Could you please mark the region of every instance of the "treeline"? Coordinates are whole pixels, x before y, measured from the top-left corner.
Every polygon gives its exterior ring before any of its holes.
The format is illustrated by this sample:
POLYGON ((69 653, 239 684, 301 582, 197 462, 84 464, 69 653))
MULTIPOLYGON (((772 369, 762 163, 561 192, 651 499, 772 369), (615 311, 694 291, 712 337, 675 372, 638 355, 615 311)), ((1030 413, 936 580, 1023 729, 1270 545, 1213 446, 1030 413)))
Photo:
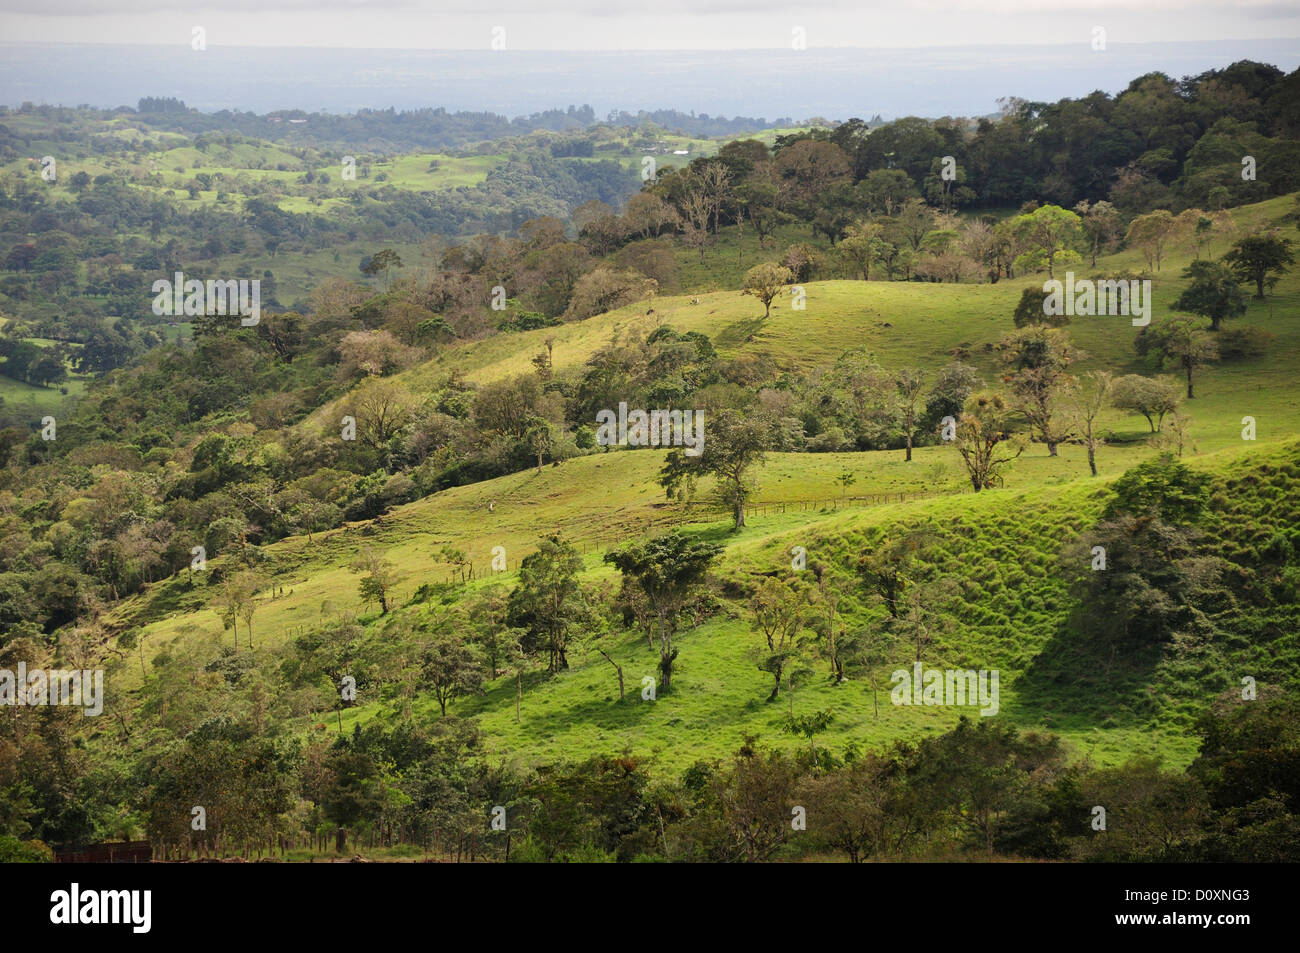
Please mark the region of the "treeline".
MULTIPOLYGON (((615 656, 633 643, 657 661, 659 704, 672 704, 681 634, 723 615, 743 619, 768 700, 782 699, 813 677, 884 702, 889 668, 942 657, 997 604, 966 576, 991 540, 966 525, 872 526, 802 572, 736 567, 714 574, 721 546, 679 531, 631 543, 606 555, 620 577, 588 584, 577 549, 556 536, 525 557, 514 586, 474 589, 411 578, 364 539, 350 568, 373 616, 333 613, 268 650, 257 619, 283 592, 275 580, 290 568, 241 543, 219 563, 169 582, 158 598, 168 607, 207 608, 230 635, 177 640, 158 650, 139 628, 113 634, 96 619, 79 617, 51 639, 25 619, 3 627, 0 666, 107 666, 112 680, 140 665, 138 704, 109 708, 91 746, 75 743, 88 723, 72 708, 18 708, 0 727, 0 831, 8 848, 39 856, 41 842, 61 848, 142 830, 170 854, 273 851, 287 841, 409 845, 447 855, 525 859, 769 859, 839 849, 851 859, 976 855, 1123 860, 1295 859, 1300 725, 1294 704, 1274 701, 1267 686, 1287 679, 1267 645, 1294 628, 1296 551, 1294 462, 1266 463, 1212 480, 1167 456, 1138 466, 1118 480, 1096 520, 1064 544, 1051 588, 1010 592, 1021 624, 1046 607, 1068 639, 1043 651, 1023 678, 1026 699, 1058 666, 1114 704, 1112 716, 1151 716, 1147 674, 1161 657, 1181 670, 1256 672, 1263 694, 1234 688, 1201 719, 1201 757, 1185 776, 1144 760, 1101 771, 1076 761, 1052 738, 981 720, 934 739, 872 753, 817 744, 835 717, 831 711, 790 713, 782 728, 801 740, 799 754, 765 753, 749 742, 735 758, 695 765, 678 778, 651 776, 632 754, 519 771, 485 754, 464 707, 489 681, 514 692, 517 719, 537 717, 531 689, 567 668, 575 651, 610 662, 606 705, 645 705, 615 656), (330 741, 331 714, 361 703, 372 707, 365 727, 330 741), (1264 653, 1246 670, 1226 651, 1258 643, 1264 653), (1100 545, 1111 561, 1103 573, 1088 567, 1100 545), (294 721, 314 723, 306 738, 288 732, 294 721), (1134 672, 1142 673, 1136 699, 1124 694, 1134 672), (207 827, 195 830, 192 807, 204 807, 207 827), (496 808, 504 810, 505 832, 490 826, 496 808)), ((68 500, 41 543, 74 548, 82 519, 137 515, 130 484, 116 482, 116 496, 68 500)), ((57 566, 45 565, 38 576, 2 575, 5 612, 38 591, 44 606, 95 607, 57 566)), ((217 434, 201 443, 190 475, 242 494, 229 439, 217 434)), ((20 521, 45 504, 6 498, 5 548, 13 552, 20 521)), ((466 553, 445 547, 438 556, 450 566, 473 565, 466 553)), ((748 444, 721 427, 722 452, 748 444)), ((1199 682, 1179 686, 1179 697, 1206 691, 1199 682)), ((39 542, 18 558, 39 558, 39 542)))
MULTIPOLYGON (((729 758, 698 762, 677 778, 664 777, 630 753, 524 770, 491 759, 474 724, 457 719, 374 722, 337 739, 295 742, 269 735, 254 722, 219 718, 141 758, 126 772, 99 772, 81 781, 83 803, 61 819, 65 827, 8 823, 0 841, 0 860, 39 858, 46 843, 78 845, 106 820, 104 805, 145 822, 159 857, 276 856, 287 844, 321 853, 407 847, 406 856, 517 862, 763 862, 805 858, 868 861, 1008 858, 1113 862, 1293 862, 1300 853, 1300 750, 1295 743, 1299 715, 1293 702, 1222 704, 1196 722, 1201 752, 1185 773, 1141 757, 1106 769, 1072 758, 1057 737, 981 720, 915 744, 899 743, 879 753, 811 747, 794 754, 762 749, 753 738, 729 758), (204 807, 204 830, 193 830, 194 806, 204 807)), ((38 753, 59 740, 58 728, 36 726, 31 750, 38 753)))
POLYGON ((782 118, 770 123, 761 118, 712 116, 669 109, 628 111, 614 110, 601 119, 589 105, 552 109, 512 118, 491 112, 451 111, 439 106, 408 110, 362 109, 347 116, 290 109, 263 114, 237 110, 202 112, 173 97, 142 97, 134 108, 123 106, 112 109, 76 108, 25 103, 18 107, 0 107, 0 115, 39 116, 61 124, 84 119, 103 120, 134 118, 158 133, 175 132, 193 136, 226 133, 323 149, 364 148, 386 153, 426 150, 460 149, 486 141, 516 137, 537 131, 578 132, 600 125, 623 126, 653 125, 671 133, 708 137, 758 131, 775 126, 793 126, 793 119, 782 118))

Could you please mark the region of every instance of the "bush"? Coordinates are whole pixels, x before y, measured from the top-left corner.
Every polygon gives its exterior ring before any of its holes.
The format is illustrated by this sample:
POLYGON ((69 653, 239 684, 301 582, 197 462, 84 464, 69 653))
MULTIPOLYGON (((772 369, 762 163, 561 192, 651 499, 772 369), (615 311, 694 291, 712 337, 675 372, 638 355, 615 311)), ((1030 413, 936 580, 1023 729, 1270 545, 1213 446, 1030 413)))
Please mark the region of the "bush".
POLYGON ((1217 337, 1220 357, 1224 360, 1236 360, 1262 357, 1276 338, 1271 332, 1255 327, 1245 326, 1222 330, 1217 337))
POLYGON ((22 841, 11 835, 0 835, 0 863, 52 863, 54 859, 53 851, 44 843, 35 839, 22 841))

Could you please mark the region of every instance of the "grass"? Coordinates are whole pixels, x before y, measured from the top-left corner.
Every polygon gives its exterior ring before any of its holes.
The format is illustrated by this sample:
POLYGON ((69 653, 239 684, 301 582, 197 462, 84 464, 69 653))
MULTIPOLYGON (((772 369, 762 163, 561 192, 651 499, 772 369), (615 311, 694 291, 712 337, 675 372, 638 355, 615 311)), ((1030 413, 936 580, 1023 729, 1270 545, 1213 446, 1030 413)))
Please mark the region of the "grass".
MULTIPOLYGON (((261 599, 254 622, 259 657, 270 665, 300 629, 343 615, 374 623, 376 610, 361 603, 349 564, 365 545, 377 548, 402 569, 399 597, 406 600, 422 583, 445 583, 453 569, 438 554, 444 544, 464 550, 477 570, 467 590, 515 582, 518 563, 544 532, 559 530, 579 545, 591 583, 616 581, 601 552, 675 523, 727 545, 719 575, 742 589, 760 573, 788 572, 790 547, 800 545, 847 581, 858 558, 887 535, 920 525, 930 526, 936 542, 925 563, 934 576, 956 580, 959 597, 942 612, 925 665, 1000 670, 1000 718, 1061 734, 1077 754, 1107 765, 1144 753, 1183 766, 1195 755, 1194 718, 1218 694, 1232 690, 1242 672, 1294 692, 1300 665, 1294 605, 1222 620, 1225 637, 1216 644, 1189 644, 1115 661, 1098 660, 1065 622, 1074 606, 1059 560, 1063 547, 1098 518, 1108 481, 1158 451, 1143 419, 1107 411, 1101 425, 1117 438, 1099 453, 1100 478, 1090 478, 1081 448, 1066 444, 1055 458, 1035 443, 1009 470, 1003 489, 974 494, 964 486, 961 462, 952 447, 923 446, 907 464, 900 453, 770 454, 757 499, 766 504, 739 534, 704 510, 687 514, 667 504, 654 479, 664 455, 656 449, 599 453, 441 493, 396 509, 382 520, 264 547, 268 571, 285 594, 261 599), (849 495, 904 494, 900 502, 839 507, 836 477, 846 468, 859 476, 849 495), (482 579, 494 546, 505 546, 509 570, 482 579)), ((654 674, 656 656, 634 633, 615 630, 599 643, 624 669, 628 697, 619 703, 614 670, 590 643, 574 647, 570 669, 551 679, 529 672, 517 724, 514 681, 502 676, 478 696, 452 703, 453 715, 478 717, 493 757, 543 762, 629 748, 670 772, 735 749, 748 733, 788 748, 808 743, 783 732, 788 715, 830 710, 834 720, 817 745, 872 747, 947 730, 961 711, 888 704, 889 672, 912 661, 905 646, 880 669, 880 715, 865 680, 832 686, 820 661, 815 677, 769 704, 770 676, 754 664, 757 645, 740 601, 724 601, 721 614, 681 635, 672 693, 643 702, 640 678, 654 674)), ((585 321, 532 333, 503 335, 454 348, 402 376, 412 390, 428 391, 455 368, 480 383, 524 372, 546 336, 554 336, 557 371, 574 371, 615 333, 647 332, 661 322, 710 334, 724 356, 765 351, 790 369, 828 363, 848 348, 865 347, 886 367, 917 366, 934 372, 958 352, 992 381, 997 365, 989 347, 1006 332, 1020 290, 1043 281, 1036 276, 995 285, 950 285, 829 280, 809 283, 807 311, 778 308, 762 323, 753 300, 730 290, 662 298, 585 321)), ((1293 273, 1239 322, 1268 328, 1278 339, 1262 358, 1207 368, 1188 407, 1195 421, 1186 460, 1216 479, 1211 539, 1227 553, 1250 552, 1300 519, 1300 448, 1293 358, 1300 352, 1300 276, 1293 273), (1256 443, 1241 440, 1241 416, 1258 420, 1256 443)), ((181 642, 230 643, 207 602, 206 580, 182 574, 117 607, 108 621, 142 629, 148 657, 181 642)), ((1137 370, 1127 318, 1077 318, 1069 331, 1089 356, 1077 369, 1137 370)), ((1187 257, 1174 254, 1155 281, 1157 317, 1177 295, 1187 257)), ((343 730, 392 710, 393 699, 383 698, 342 713, 343 730)), ((1237 211, 1243 226, 1286 213, 1288 199, 1237 211)), ((844 604, 848 624, 861 624, 882 610, 855 595, 844 604)), ((139 663, 127 657, 112 676, 124 692, 139 688, 139 663)), ((433 699, 419 696, 413 717, 436 718, 433 699)), ((319 716, 300 715, 292 729, 310 731, 319 716)), ((1122 254, 1102 263, 1106 270, 1135 265, 1122 254)))

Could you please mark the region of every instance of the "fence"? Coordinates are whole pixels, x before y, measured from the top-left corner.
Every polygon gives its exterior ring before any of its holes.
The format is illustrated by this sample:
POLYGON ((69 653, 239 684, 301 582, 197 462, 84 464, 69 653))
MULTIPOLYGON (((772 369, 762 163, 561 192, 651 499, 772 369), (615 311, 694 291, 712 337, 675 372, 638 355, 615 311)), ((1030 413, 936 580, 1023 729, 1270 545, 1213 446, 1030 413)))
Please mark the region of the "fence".
MULTIPOLYGON (((921 493, 891 493, 766 502, 752 502, 746 505, 746 517, 780 515, 788 513, 827 510, 835 511, 856 506, 871 506, 929 498, 943 494, 933 492, 921 493)), ((699 500, 673 504, 658 511, 671 518, 675 514, 696 517, 691 508, 702 507, 716 514, 717 519, 730 518, 729 510, 713 500, 699 500)), ((600 553, 619 548, 629 542, 630 536, 624 535, 569 541, 582 554, 600 553)), ((487 567, 471 565, 446 575, 446 584, 453 585, 496 575, 500 572, 491 570, 489 560, 487 567)), ((517 571, 529 553, 525 553, 518 558, 507 560, 505 571, 517 571)))
MULTIPOLYGON (((933 497, 941 494, 931 493, 910 493, 899 492, 893 493, 797 500, 764 502, 752 502, 746 505, 746 517, 784 514, 790 512, 829 510, 834 511, 852 506, 872 506, 933 497)), ((702 506, 714 508, 721 515, 730 515, 729 511, 713 501, 692 501, 685 506, 702 506)))

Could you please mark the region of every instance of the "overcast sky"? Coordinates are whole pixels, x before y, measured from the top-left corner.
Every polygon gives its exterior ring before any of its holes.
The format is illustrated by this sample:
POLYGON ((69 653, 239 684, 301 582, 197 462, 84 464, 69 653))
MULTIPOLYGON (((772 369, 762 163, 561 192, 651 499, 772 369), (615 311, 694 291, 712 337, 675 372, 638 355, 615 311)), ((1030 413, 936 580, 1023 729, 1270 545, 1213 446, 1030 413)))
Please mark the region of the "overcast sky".
POLYGON ((1094 27, 1103 27, 1108 43, 1300 37, 1300 0, 1217 0, 855 0, 634 0, 213 0, 201 3, 170 3, 159 0, 0 0, 0 39, 11 42, 190 44, 193 27, 203 27, 208 45, 452 49, 490 49, 494 28, 503 29, 506 50, 565 50, 790 48, 796 27, 802 29, 808 47, 916 47, 1000 43, 1021 44, 1090 43, 1094 27))

